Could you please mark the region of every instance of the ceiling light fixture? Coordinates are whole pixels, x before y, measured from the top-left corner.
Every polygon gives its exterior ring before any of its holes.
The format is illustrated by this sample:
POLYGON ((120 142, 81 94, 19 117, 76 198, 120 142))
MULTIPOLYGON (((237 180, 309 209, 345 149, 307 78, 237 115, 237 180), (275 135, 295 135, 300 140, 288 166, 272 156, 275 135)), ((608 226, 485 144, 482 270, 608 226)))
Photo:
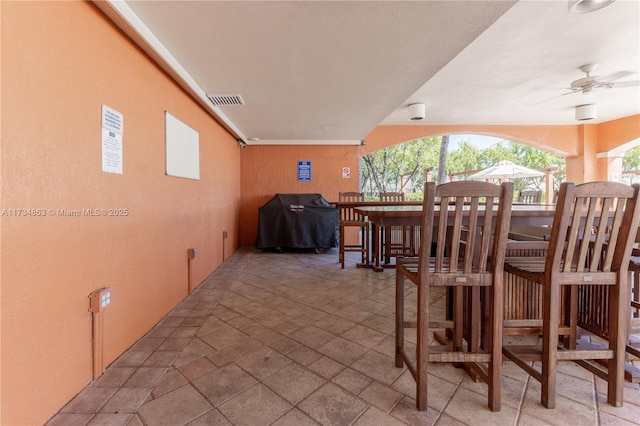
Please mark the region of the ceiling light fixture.
POLYGON ((589 13, 598 10, 607 6, 616 0, 569 0, 569 5, 568 9, 570 13, 575 14, 589 13))
POLYGON ((575 119, 578 121, 585 121, 592 120, 597 118, 597 105, 593 104, 587 104, 583 105, 576 106, 575 111, 575 119))
POLYGON ((419 103, 416 103, 408 105, 409 120, 415 121, 422 120, 425 118, 426 108, 425 104, 419 103))

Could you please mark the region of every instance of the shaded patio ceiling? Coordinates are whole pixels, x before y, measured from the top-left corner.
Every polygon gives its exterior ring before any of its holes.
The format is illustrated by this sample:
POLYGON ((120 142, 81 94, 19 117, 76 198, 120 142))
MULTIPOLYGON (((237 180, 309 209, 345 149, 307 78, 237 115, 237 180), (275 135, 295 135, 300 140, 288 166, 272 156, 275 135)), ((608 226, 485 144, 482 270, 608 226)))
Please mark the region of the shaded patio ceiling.
POLYGON ((597 118, 587 123, 597 123, 640 114, 640 1, 618 0, 608 7, 589 14, 569 14, 567 0, 531 1, 212 1, 105 1, 94 2, 227 128, 247 144, 356 144, 380 124, 425 125, 487 124, 504 125, 575 125, 575 106, 585 104, 597 104, 597 118), (592 62, 599 65, 592 75, 605 76, 614 83, 626 82, 623 87, 601 88, 590 94, 568 93, 571 82, 586 76, 578 67, 592 62), (214 106, 207 94, 240 95, 245 106, 214 106), (409 121, 407 107, 410 103, 425 103, 427 116, 422 121, 409 121))

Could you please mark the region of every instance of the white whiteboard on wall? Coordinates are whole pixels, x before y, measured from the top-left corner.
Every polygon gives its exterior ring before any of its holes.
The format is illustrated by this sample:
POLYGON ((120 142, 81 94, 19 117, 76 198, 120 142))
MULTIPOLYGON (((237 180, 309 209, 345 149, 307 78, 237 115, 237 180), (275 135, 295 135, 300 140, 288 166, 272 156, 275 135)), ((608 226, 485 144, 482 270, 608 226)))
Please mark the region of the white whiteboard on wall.
POLYGON ((171 176, 190 179, 199 180, 200 176, 199 171, 199 133, 169 113, 165 111, 165 132, 166 154, 166 175, 171 176))

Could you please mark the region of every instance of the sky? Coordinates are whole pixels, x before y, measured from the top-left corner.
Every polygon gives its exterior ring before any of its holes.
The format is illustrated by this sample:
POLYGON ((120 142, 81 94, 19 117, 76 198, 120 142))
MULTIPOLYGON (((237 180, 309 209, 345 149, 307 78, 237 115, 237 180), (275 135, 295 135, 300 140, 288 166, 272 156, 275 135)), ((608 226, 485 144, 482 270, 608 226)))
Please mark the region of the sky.
POLYGON ((454 135, 450 135, 449 139, 449 143, 448 150, 450 152, 459 148, 459 143, 464 140, 467 140, 471 142, 471 144, 477 147, 481 150, 489 147, 505 139, 488 136, 471 134, 456 134, 454 135))

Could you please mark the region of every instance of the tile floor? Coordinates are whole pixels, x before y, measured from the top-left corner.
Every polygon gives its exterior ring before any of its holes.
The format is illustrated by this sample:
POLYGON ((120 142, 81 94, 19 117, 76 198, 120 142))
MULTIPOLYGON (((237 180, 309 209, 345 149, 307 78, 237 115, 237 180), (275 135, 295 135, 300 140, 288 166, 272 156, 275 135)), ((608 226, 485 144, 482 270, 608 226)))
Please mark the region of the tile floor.
MULTIPOLYGON (((337 261, 337 248, 323 253, 271 253, 243 247, 107 369, 104 375, 90 384, 47 423, 51 425, 298 425, 500 425, 640 425, 640 385, 626 383, 624 407, 616 408, 606 404, 606 383, 572 363, 562 363, 558 383, 559 395, 556 409, 548 410, 539 404, 540 385, 511 363, 504 363, 502 410, 498 414, 487 410, 485 384, 473 382, 462 370, 447 364, 430 364, 429 409, 418 413, 413 398, 415 385, 408 371, 394 367, 393 352, 394 270, 379 273, 355 267, 355 256, 343 271, 337 261)), ((434 308, 442 308, 442 298, 434 301, 434 308)))

